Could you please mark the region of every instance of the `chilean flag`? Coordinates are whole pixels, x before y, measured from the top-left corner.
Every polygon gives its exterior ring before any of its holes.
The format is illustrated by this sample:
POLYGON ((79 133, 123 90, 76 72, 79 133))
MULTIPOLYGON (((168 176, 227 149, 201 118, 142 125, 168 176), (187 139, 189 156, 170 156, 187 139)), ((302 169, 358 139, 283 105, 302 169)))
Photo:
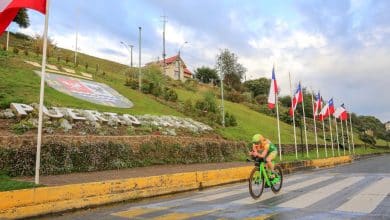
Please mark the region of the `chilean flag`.
POLYGON ((329 116, 333 114, 335 111, 333 100, 333 98, 331 98, 328 102, 323 108, 320 113, 319 118, 320 120, 324 120, 325 119, 329 116))
POLYGON ((314 115, 314 116, 318 116, 320 110, 322 106, 322 96, 321 98, 319 91, 318 93, 315 97, 315 101, 313 109, 314 115))
POLYGON ((0 0, 0 36, 13 20, 16 16, 20 8, 28 8, 36 10, 44 14, 46 14, 46 0, 0 0))
POLYGON ((278 90, 275 74, 274 68, 273 66, 272 73, 272 78, 269 92, 268 101, 268 106, 271 110, 272 109, 275 107, 276 102, 276 98, 278 90))
POLYGON ((333 117, 339 118, 341 120, 347 120, 348 118, 348 113, 345 108, 343 103, 341 106, 336 109, 333 115, 335 116, 333 117))
POLYGON ((301 87, 301 85, 299 82, 298 87, 293 98, 291 107, 290 108, 290 112, 289 112, 291 116, 293 115, 293 111, 295 111, 297 104, 302 103, 303 99, 303 95, 301 87))

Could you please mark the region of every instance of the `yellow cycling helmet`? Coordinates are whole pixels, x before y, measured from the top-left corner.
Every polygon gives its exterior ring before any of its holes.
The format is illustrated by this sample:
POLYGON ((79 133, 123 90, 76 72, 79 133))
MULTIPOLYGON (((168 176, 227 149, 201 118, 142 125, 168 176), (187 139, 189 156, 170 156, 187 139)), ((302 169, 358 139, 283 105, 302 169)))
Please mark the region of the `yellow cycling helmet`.
POLYGON ((265 138, 260 134, 255 134, 252 138, 252 143, 258 143, 265 138))

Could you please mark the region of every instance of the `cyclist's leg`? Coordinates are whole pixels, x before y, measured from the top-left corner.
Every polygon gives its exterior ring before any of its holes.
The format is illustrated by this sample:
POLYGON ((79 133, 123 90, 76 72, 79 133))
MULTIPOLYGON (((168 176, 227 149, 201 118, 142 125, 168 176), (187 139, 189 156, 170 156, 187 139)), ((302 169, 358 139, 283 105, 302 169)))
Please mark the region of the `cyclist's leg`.
POLYGON ((274 164, 272 163, 273 159, 277 156, 277 151, 273 151, 271 152, 270 152, 266 158, 267 165, 268 169, 270 169, 273 173, 274 171, 274 164))

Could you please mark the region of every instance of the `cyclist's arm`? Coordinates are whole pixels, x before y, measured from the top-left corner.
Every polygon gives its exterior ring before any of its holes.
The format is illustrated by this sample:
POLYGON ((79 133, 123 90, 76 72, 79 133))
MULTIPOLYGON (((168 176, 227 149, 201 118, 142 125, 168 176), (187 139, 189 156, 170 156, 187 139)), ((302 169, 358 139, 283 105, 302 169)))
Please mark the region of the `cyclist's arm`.
POLYGON ((256 147, 253 143, 252 148, 252 150, 251 155, 254 156, 258 156, 258 152, 256 147))
POLYGON ((260 157, 265 158, 265 157, 267 154, 269 150, 269 143, 266 143, 264 147, 264 149, 261 154, 260 157))

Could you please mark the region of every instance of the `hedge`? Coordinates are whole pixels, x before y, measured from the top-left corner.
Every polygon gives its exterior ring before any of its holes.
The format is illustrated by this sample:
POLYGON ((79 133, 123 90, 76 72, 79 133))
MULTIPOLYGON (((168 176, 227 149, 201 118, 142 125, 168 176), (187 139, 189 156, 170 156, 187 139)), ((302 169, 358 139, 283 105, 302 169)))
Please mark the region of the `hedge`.
MULTIPOLYGON (((54 141, 48 142, 42 145, 41 154, 41 174, 46 175, 106 170, 137 167, 162 164, 186 164, 197 163, 224 162, 238 160, 242 160, 246 155, 248 150, 244 142, 194 142, 182 147, 176 143, 168 144, 157 140, 153 140, 137 147, 133 147, 128 144, 124 144, 111 142, 87 143, 77 144, 54 141)), ((35 166, 36 148, 34 145, 25 145, 17 147, 0 148, 0 170, 4 171, 10 176, 34 175, 35 166)))

